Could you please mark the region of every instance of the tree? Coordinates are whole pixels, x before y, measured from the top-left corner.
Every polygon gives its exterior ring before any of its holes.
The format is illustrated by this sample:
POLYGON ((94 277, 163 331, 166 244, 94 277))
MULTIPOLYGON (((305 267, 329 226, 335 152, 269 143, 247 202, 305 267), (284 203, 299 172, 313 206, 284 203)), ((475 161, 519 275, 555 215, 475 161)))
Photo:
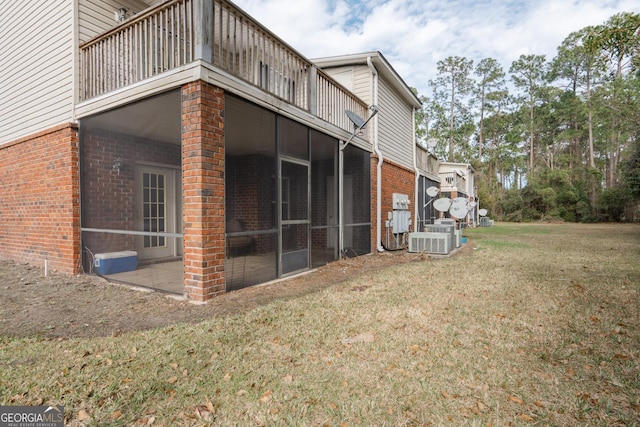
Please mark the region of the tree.
POLYGON ((628 220, 636 218, 640 201, 640 14, 624 12, 611 17, 601 25, 586 27, 569 35, 558 48, 556 57, 549 64, 542 55, 522 55, 510 65, 509 76, 515 89, 512 96, 505 88, 505 73, 492 58, 484 58, 473 69, 473 62, 462 57, 450 57, 437 63, 439 76, 430 82, 434 92, 430 98, 422 97, 424 105, 416 114, 416 137, 423 143, 434 137, 440 142, 434 152, 443 159, 473 163, 480 192, 484 203, 498 219, 523 220, 556 217, 567 221, 628 220))
POLYGON ((520 89, 523 93, 520 99, 523 105, 528 109, 529 117, 527 126, 529 135, 529 159, 528 168, 530 174, 534 169, 535 151, 534 141, 535 135, 535 126, 534 115, 535 107, 539 104, 542 89, 545 85, 546 79, 546 60, 544 55, 521 55, 518 60, 514 61, 511 66, 509 71, 512 79, 516 87, 520 89))
POLYGON ((467 143, 469 135, 469 121, 471 117, 469 112, 469 108, 465 105, 466 97, 471 93, 474 83, 470 76, 473 65, 473 61, 463 57, 453 56, 437 62, 437 69, 439 74, 434 80, 430 81, 434 91, 434 102, 439 103, 444 109, 448 110, 448 129, 446 135, 444 135, 449 142, 448 161, 454 161, 454 150, 456 138, 461 143, 467 143))
POLYGON ((500 108, 508 94, 505 83, 505 74, 502 68, 496 60, 492 58, 484 58, 478 64, 475 69, 475 74, 478 78, 476 89, 476 93, 479 111, 478 134, 478 159, 482 161, 484 143, 485 137, 484 133, 485 115, 499 113, 500 108))
POLYGON ((429 111, 430 101, 428 97, 419 95, 417 89, 412 87, 411 90, 418 98, 422 102, 422 107, 415 112, 415 125, 416 139, 417 143, 423 147, 427 147, 426 141, 428 140, 429 134, 429 125, 430 115, 429 111))
POLYGON ((591 102, 592 87, 601 78, 604 64, 600 56, 587 41, 588 37, 595 31, 595 27, 587 27, 579 31, 571 33, 558 48, 558 55, 554 59, 551 66, 553 79, 562 79, 568 82, 568 90, 572 91, 575 96, 583 95, 586 100, 586 106, 588 117, 587 125, 588 131, 588 166, 595 169, 593 125, 593 109, 591 102))
POLYGON ((623 81, 625 71, 631 71, 637 64, 637 59, 640 48, 640 14, 624 12, 612 16, 605 24, 592 28, 585 37, 585 44, 591 52, 600 53, 602 59, 607 62, 609 75, 612 80, 607 91, 603 92, 609 102, 609 106, 611 110, 610 121, 610 131, 608 145, 608 160, 606 178, 607 188, 613 188, 617 182, 617 170, 621 152, 621 146, 625 141, 620 138, 623 134, 620 129, 620 124, 625 121, 624 101, 627 84, 623 81))

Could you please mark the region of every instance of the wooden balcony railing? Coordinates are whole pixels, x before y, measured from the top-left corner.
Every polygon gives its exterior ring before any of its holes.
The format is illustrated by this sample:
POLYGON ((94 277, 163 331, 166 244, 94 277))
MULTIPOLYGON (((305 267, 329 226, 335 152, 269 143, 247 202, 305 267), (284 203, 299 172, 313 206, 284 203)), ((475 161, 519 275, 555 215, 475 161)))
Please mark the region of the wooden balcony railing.
POLYGON ((439 175, 441 182, 441 190, 447 190, 456 189, 465 192, 467 191, 467 184, 466 177, 460 175, 456 172, 440 172, 439 175))
POLYGON ((144 80, 198 60, 205 61, 236 77, 345 130, 351 131, 354 127, 345 114, 345 110, 352 110, 362 117, 367 117, 367 105, 274 35, 264 27, 225 0, 171 0, 145 12, 80 46, 81 54, 81 100, 87 100, 144 80))

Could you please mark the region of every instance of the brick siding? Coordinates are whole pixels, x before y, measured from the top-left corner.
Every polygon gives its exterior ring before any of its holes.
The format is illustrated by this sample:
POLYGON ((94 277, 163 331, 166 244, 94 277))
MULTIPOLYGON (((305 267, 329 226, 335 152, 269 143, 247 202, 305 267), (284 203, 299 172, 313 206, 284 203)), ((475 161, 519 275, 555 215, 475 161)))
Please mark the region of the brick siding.
MULTIPOLYGON (((412 225, 410 229, 413 230, 415 225, 415 205, 415 171, 403 167, 391 162, 385 160, 382 165, 382 176, 381 183, 382 187, 381 198, 381 210, 382 232, 381 239, 384 240, 386 231, 385 226, 385 222, 388 218, 388 212, 393 212, 393 193, 406 194, 411 202, 409 209, 411 213, 412 225)), ((378 159, 374 154, 371 160, 371 187, 372 201, 371 205, 372 227, 371 233, 372 251, 375 251, 377 246, 381 242, 376 242, 376 194, 376 185, 377 167, 378 159)))
POLYGON ((50 269, 73 274, 80 272, 80 225, 78 128, 76 124, 68 123, 17 140, 0 147, 0 257, 43 267, 46 258, 50 269))

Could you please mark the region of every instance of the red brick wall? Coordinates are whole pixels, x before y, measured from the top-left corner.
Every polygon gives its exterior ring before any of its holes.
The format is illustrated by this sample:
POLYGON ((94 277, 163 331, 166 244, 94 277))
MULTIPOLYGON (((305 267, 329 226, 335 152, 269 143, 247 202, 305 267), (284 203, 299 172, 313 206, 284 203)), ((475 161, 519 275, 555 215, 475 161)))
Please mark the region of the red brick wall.
POLYGON ((225 200, 224 163, 225 159, 224 146, 224 91, 202 81, 185 84, 182 88, 182 139, 183 181, 184 255, 184 283, 186 296, 191 299, 203 301, 225 292, 225 276, 224 272, 225 250, 225 223, 224 206, 225 200))
POLYGON ((70 123, 52 128, 18 140, 0 147, 0 257, 43 267, 45 258, 50 269, 73 274, 78 273, 80 268, 80 222, 78 132, 77 125, 70 123))
MULTIPOLYGON (((407 195, 410 201, 409 209, 411 213, 412 224, 410 228, 413 231, 415 223, 415 171, 403 167, 391 162, 385 160, 382 165, 382 175, 381 184, 382 188, 381 199, 381 216, 382 226, 380 238, 384 241, 386 234, 385 222, 388 218, 388 212, 393 212, 393 193, 398 193, 407 195)), ((371 208, 372 216, 372 251, 375 251, 377 246, 381 242, 376 242, 376 229, 377 225, 376 198, 377 193, 376 188, 377 165, 378 161, 377 157, 372 156, 371 165, 372 204, 371 208)))

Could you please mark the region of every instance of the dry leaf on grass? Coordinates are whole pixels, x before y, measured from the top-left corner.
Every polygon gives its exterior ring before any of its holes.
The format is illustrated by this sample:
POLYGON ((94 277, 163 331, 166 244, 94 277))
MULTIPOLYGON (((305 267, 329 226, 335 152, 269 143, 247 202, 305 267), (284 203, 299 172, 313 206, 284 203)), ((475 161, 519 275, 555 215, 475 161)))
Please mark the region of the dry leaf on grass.
POLYGON ((446 399, 455 399, 459 396, 456 394, 452 394, 454 395, 449 394, 448 392, 443 390, 442 392, 441 390, 441 395, 446 399))
POLYGON ((272 399, 272 392, 271 390, 267 390, 260 398, 260 402, 265 403, 272 399))
POLYGON ((534 418, 529 415, 525 414, 521 414, 517 417, 521 420, 527 422, 534 422, 535 420, 534 418))
POLYGON ((524 402, 521 398, 512 395, 512 396, 509 397, 509 400, 515 403, 519 404, 523 404, 524 402))
POLYGON ((81 409, 80 411, 79 409, 78 415, 77 417, 79 421, 86 421, 90 419, 91 417, 87 411, 83 409, 81 409))

